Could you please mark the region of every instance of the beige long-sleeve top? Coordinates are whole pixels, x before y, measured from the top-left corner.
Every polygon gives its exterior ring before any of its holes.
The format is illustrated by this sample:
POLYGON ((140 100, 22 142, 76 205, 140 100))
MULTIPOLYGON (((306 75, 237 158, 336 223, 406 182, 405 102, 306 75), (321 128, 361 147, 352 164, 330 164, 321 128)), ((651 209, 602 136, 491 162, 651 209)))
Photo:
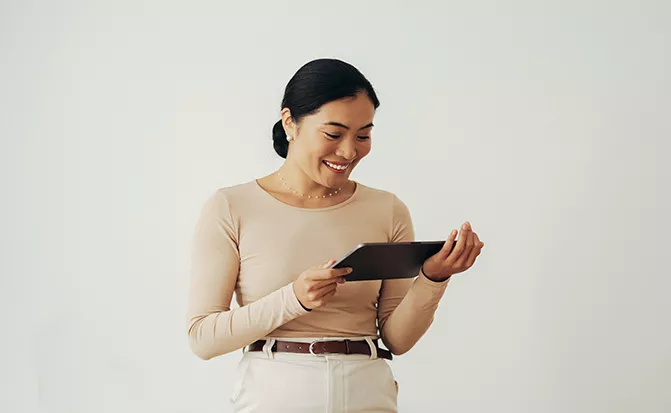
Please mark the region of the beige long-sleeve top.
POLYGON ((325 306, 309 311, 305 310, 295 296, 292 284, 302 272, 313 266, 339 259, 360 242, 398 242, 414 240, 413 224, 407 206, 394 194, 357 183, 354 194, 346 201, 330 207, 315 209, 298 208, 279 201, 254 181, 219 189, 204 202, 193 236, 192 263, 188 301, 188 333, 192 350, 201 358, 208 359, 240 349, 261 338, 311 338, 369 336, 379 336, 387 348, 395 354, 405 353, 422 337, 433 321, 435 312, 449 282, 433 282, 420 273, 416 278, 408 279, 345 282, 338 286, 337 292, 325 306), (234 292, 239 308, 230 309, 234 292))

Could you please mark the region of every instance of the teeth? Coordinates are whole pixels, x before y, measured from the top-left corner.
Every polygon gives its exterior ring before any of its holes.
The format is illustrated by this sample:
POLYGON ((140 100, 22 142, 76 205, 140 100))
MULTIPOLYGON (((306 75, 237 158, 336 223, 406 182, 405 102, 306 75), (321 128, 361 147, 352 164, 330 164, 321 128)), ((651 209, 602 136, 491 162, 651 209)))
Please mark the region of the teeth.
POLYGON ((324 162, 330 167, 334 169, 340 170, 344 170, 348 168, 349 164, 348 165, 338 166, 340 165, 335 165, 326 161, 324 162))

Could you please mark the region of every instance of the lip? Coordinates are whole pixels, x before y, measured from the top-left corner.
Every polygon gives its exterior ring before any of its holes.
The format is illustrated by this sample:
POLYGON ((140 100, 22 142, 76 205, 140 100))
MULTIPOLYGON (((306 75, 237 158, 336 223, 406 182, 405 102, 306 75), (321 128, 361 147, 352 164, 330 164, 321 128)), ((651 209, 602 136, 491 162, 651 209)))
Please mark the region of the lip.
POLYGON ((354 162, 341 162, 326 160, 323 161, 328 162, 335 165, 342 166, 349 165, 354 162))
POLYGON ((324 160, 322 162, 328 169, 334 173, 339 174, 343 174, 349 171, 352 163, 333 162, 324 160), (340 166, 349 166, 343 170, 338 170, 331 168, 328 164, 327 166, 326 162, 332 163, 332 164, 340 166))

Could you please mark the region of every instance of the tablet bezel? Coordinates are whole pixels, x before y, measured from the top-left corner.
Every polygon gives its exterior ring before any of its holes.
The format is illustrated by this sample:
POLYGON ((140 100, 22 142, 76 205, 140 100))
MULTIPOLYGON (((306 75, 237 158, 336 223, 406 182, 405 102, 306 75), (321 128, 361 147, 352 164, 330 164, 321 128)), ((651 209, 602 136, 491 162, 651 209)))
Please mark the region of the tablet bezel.
MULTIPOLYGON (((337 268, 350 267, 354 270, 344 278, 347 282, 393 279, 402 279, 413 278, 419 275, 419 271, 424 261, 439 251, 444 245, 446 241, 436 241, 388 242, 376 242, 360 243, 329 268, 337 268), (367 258, 360 254, 368 254, 367 258), (383 255, 386 262, 383 262, 383 255)), ((453 249, 457 242, 455 239, 453 249)))

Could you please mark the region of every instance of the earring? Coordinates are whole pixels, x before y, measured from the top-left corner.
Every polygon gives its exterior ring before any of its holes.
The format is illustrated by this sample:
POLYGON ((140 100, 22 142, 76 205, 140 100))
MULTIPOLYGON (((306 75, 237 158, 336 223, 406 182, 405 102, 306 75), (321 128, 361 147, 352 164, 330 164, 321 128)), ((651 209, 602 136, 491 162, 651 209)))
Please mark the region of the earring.
POLYGON ((289 142, 293 141, 293 137, 288 135, 287 134, 286 140, 289 142))

